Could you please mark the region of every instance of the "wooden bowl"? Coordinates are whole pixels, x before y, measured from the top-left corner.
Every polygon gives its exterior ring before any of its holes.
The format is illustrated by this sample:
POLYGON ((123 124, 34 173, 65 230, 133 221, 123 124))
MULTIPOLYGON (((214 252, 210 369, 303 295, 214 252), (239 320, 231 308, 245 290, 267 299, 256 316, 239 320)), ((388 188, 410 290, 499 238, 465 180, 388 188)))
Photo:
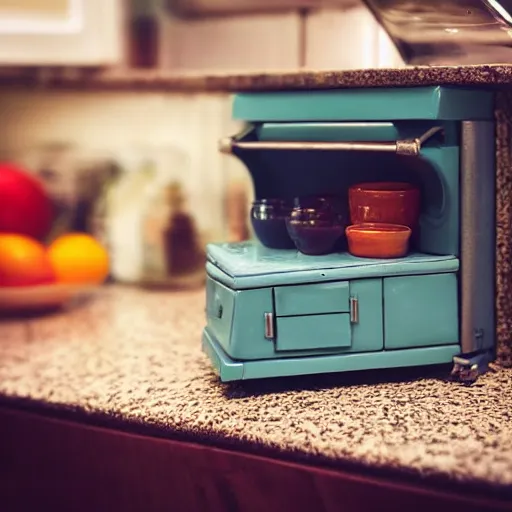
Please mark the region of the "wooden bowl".
POLYGON ((346 227, 346 234, 348 242, 348 249, 351 254, 358 257, 377 258, 398 258, 407 255, 412 230, 408 226, 391 224, 364 223, 346 227))
POLYGON ((374 182, 370 183, 360 183, 349 188, 349 203, 351 224, 372 223, 383 223, 403 225, 415 230, 420 214, 420 189, 414 185, 402 182, 374 182))

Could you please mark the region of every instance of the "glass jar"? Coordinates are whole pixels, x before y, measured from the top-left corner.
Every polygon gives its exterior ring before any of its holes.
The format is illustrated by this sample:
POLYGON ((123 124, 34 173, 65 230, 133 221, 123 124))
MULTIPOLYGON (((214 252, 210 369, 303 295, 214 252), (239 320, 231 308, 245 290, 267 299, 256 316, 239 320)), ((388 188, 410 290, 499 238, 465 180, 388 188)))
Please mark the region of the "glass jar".
POLYGON ((111 202, 111 198, 123 176, 123 168, 113 160, 105 166, 98 195, 91 208, 90 213, 87 218, 87 231, 95 237, 110 254, 112 252, 108 226, 109 218, 109 205, 111 202))
POLYGON ((149 286, 180 288, 188 288, 203 285, 205 278, 205 254, 200 234, 193 215, 188 205, 188 191, 185 182, 190 173, 188 156, 178 148, 159 148, 157 177, 145 196, 142 217, 142 252, 143 256, 141 282, 149 286))
POLYGON ((156 178, 156 166, 150 158, 141 157, 135 160, 124 159, 124 169, 122 175, 109 194, 107 202, 106 231, 109 240, 112 276, 118 282, 130 284, 137 284, 141 281, 143 270, 143 256, 142 219, 145 202, 145 195, 156 178))

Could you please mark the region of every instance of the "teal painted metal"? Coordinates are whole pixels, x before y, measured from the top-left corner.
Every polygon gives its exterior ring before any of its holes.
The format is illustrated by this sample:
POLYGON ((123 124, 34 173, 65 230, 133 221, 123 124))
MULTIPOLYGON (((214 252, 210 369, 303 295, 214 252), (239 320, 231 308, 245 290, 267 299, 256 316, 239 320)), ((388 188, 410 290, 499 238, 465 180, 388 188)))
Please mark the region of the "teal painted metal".
POLYGON ((280 352, 287 351, 294 351, 348 348, 352 345, 351 334, 350 315, 347 313, 335 313, 333 314, 293 316, 281 317, 276 318, 276 351, 280 352))
POLYGON ((224 348, 228 350, 234 318, 234 313, 236 292, 217 282, 208 278, 206 285, 206 307, 207 325, 219 342, 223 344, 224 348))
POLYGON ((398 349, 427 346, 455 344, 459 342, 457 274, 440 274, 438 275, 402 277, 384 279, 384 317, 385 349, 398 349))
POLYGON ((447 364, 451 362, 453 357, 459 353, 460 345, 454 345, 375 352, 371 353, 333 354, 323 356, 305 357, 289 357, 270 360, 244 361, 235 361, 226 354, 206 327, 203 333, 202 344, 204 352, 208 355, 218 375, 223 382, 264 378, 351 371, 418 366, 425 366, 437 364, 447 364))
POLYGON ((225 382, 243 380, 243 374, 244 364, 233 360, 227 356, 217 343, 213 341, 214 339, 207 326, 203 331, 202 342, 202 347, 203 351, 209 358, 215 371, 222 381, 225 382))
POLYGON ((432 255, 413 253, 404 258, 384 260, 380 259, 358 258, 347 253, 338 253, 322 256, 310 256, 304 255, 295 250, 274 250, 265 248, 255 241, 236 244, 225 243, 219 244, 208 244, 207 249, 208 259, 207 272, 216 280, 233 289, 238 290, 272 286, 314 283, 392 276, 456 272, 459 268, 459 260, 453 256, 432 255))
POLYGON ((232 327, 229 338, 219 339, 227 352, 235 359, 251 359, 268 357, 272 357, 273 351, 273 343, 265 338, 265 330, 264 313, 273 311, 272 291, 270 287, 252 290, 234 291, 235 304, 232 327))
MULTIPOLYGON (((326 123, 318 122, 288 123, 265 123, 254 126, 258 141, 318 141, 322 142, 355 141, 392 141, 403 137, 398 125, 392 122, 366 123, 368 122, 326 123)), ((417 135, 416 129, 414 134, 417 135)))
MULTIPOLYGON (((467 172, 461 169, 461 152, 465 157, 465 168, 492 169, 492 151, 467 150, 467 141, 482 136, 483 130, 468 138, 467 121, 491 126, 494 118, 493 92, 456 87, 426 87, 324 91, 246 93, 235 96, 234 117, 252 124, 252 128, 241 136, 241 141, 389 141, 416 138, 435 125, 443 128, 443 135, 434 137, 423 144, 419 157, 398 156, 391 152, 347 151, 299 151, 234 149, 234 153, 249 170, 256 198, 279 197, 286 199, 304 195, 330 193, 346 196, 347 188, 355 182, 388 180, 415 182, 422 190, 422 210, 420 220, 418 253, 397 260, 377 260, 357 258, 345 253, 318 257, 306 256, 294 251, 272 251, 254 241, 238 244, 214 244, 208 246, 207 324, 203 336, 203 347, 223 381, 307 374, 448 363, 461 351, 457 275, 459 268, 461 181, 477 197, 477 189, 468 185, 467 172), (358 319, 350 315, 349 298, 358 300, 358 319), (273 335, 265 331, 265 313, 272 313, 273 335)), ((465 216, 471 210, 466 199, 465 216)))
POLYGON ((273 311, 272 289, 268 288, 260 289, 237 291, 236 296, 235 313, 234 322, 229 345, 229 353, 236 359, 245 359, 265 357, 269 351, 273 352, 273 342, 265 338, 265 328, 264 313, 273 311))
POLYGON ((383 350, 384 346, 383 311, 382 293, 383 289, 382 279, 359 279, 350 282, 350 296, 358 300, 358 321, 352 324, 352 333, 353 347, 352 351, 356 352, 373 351, 383 350))
MULTIPOLYGON (((215 297, 215 290, 226 290, 230 292, 224 295, 229 305, 223 309, 228 313, 221 320, 216 316, 218 309, 207 307, 207 326, 209 331, 228 354, 235 360, 269 359, 280 357, 275 348, 275 343, 265 337, 264 313, 275 313, 271 287, 246 290, 231 290, 207 276, 207 290, 211 290, 209 297, 215 297), (232 300, 235 306, 230 306, 232 300)), ((359 321, 351 325, 352 333, 352 343, 350 347, 327 350, 321 347, 310 350, 298 350, 287 355, 294 356, 307 356, 329 352, 338 352, 342 349, 345 353, 382 350, 383 346, 382 279, 363 279, 350 282, 350 296, 357 298, 359 306, 359 321)), ((279 339, 279 329, 276 335, 279 339)))
MULTIPOLYGON (((458 256, 460 251, 460 215, 459 184, 460 180, 459 169, 459 147, 445 147, 441 148, 424 148, 421 159, 429 164, 429 170, 418 180, 422 191, 422 210, 420 218, 420 231, 419 250, 429 253, 438 254, 452 254, 458 256)), ((422 170, 426 171, 427 167, 422 170)))
POLYGON ((342 121, 437 120, 490 120, 494 118, 494 101, 493 92, 469 88, 432 86, 433 87, 350 89, 305 91, 258 92, 237 94, 234 100, 233 115, 235 119, 251 122, 342 121))
POLYGON ((438 145, 441 139, 443 146, 458 146, 460 142, 460 134, 458 128, 458 123, 437 120, 433 121, 420 120, 416 121, 409 120, 405 121, 371 122, 297 122, 275 123, 267 122, 254 124, 254 129, 257 140, 262 141, 306 141, 325 142, 358 141, 374 142, 391 141, 415 138, 434 127, 443 127, 443 137, 435 136, 424 144, 427 146, 438 145))
POLYGON ((326 283, 276 287, 274 290, 275 312, 277 316, 307 315, 345 312, 349 311, 349 282, 330 282, 326 283))

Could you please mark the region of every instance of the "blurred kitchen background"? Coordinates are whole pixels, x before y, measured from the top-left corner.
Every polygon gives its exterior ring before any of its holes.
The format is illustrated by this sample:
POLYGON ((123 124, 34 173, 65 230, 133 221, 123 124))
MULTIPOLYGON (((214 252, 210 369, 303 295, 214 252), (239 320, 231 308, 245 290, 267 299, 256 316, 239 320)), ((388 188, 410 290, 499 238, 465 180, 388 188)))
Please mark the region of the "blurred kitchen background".
POLYGON ((127 85, 123 90, 92 90, 80 86, 81 77, 102 76, 130 77, 130 73, 175 75, 310 70, 340 70, 405 66, 394 45, 366 6, 356 0, 25 0, 0 0, 0 158, 20 163, 43 180, 59 213, 53 235, 70 230, 89 231, 107 247, 112 257, 112 278, 120 282, 164 284, 171 281, 192 286, 203 282, 204 245, 210 241, 243 240, 251 236, 248 214, 252 191, 246 171, 237 160, 218 154, 217 140, 242 128, 231 120, 231 94, 188 91, 151 92, 127 85), (51 87, 58 78, 72 82, 74 87, 51 87), (165 259, 172 252, 172 277, 165 259))

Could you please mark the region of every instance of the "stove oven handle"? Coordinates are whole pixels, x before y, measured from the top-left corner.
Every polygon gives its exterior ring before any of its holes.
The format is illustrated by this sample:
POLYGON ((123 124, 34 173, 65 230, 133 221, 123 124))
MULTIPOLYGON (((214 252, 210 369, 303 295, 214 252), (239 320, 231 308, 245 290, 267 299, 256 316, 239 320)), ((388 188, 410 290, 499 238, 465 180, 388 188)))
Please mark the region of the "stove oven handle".
POLYGON ((253 150, 290 150, 357 151, 392 152, 399 155, 416 156, 420 154, 422 144, 439 132, 442 132, 442 127, 433 127, 417 138, 406 140, 375 142, 325 142, 303 141, 247 141, 239 140, 235 137, 230 137, 219 140, 219 152, 228 154, 232 153, 234 149, 253 150))

